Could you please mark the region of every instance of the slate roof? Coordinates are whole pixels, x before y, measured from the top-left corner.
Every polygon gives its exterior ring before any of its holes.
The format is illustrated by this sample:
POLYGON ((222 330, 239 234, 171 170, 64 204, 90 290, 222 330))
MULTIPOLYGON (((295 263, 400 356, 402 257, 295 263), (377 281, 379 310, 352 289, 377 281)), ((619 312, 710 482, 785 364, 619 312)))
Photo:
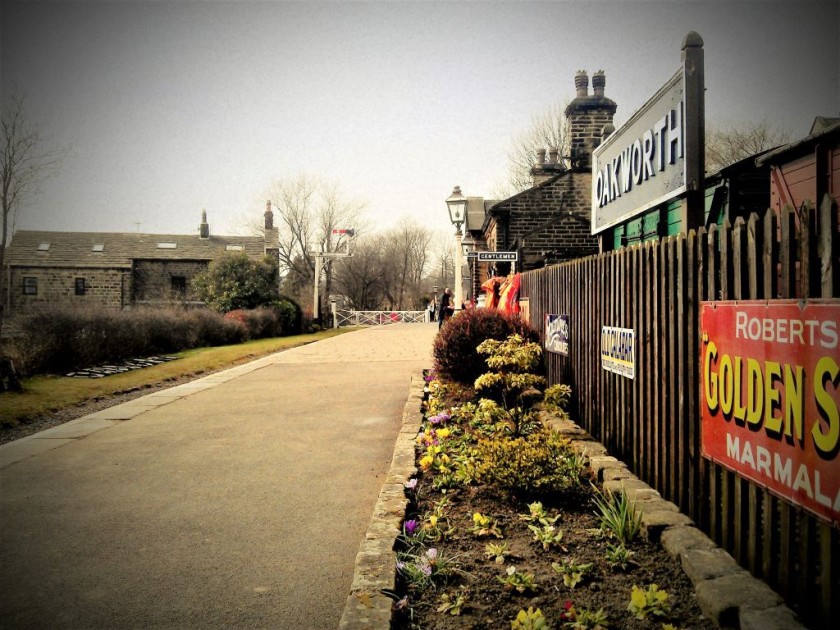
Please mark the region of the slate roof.
POLYGON ((265 241, 263 237, 243 236, 211 236, 207 239, 202 239, 197 235, 174 235, 122 233, 33 231, 17 231, 6 251, 6 263, 11 266, 54 267, 131 268, 133 260, 213 260, 228 250, 227 246, 240 246, 249 257, 260 258, 265 252, 265 241), (176 243, 175 248, 159 248, 158 243, 176 243), (50 248, 39 252, 39 246, 48 243, 50 248), (94 251, 94 246, 102 245, 102 251, 94 251))

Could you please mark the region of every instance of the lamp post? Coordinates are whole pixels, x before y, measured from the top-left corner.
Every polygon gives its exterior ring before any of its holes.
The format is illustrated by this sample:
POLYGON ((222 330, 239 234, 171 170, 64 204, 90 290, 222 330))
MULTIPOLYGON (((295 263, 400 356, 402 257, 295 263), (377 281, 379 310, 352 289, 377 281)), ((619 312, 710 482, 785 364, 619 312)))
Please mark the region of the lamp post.
POLYGON ((467 235, 462 241, 462 247, 464 255, 468 258, 468 264, 470 277, 468 286, 467 299, 474 302, 476 297, 474 288, 475 280, 475 258, 468 255, 475 250, 476 242, 474 238, 470 235, 467 235))
POLYGON ((438 305, 437 298, 438 286, 436 283, 433 287, 433 306, 432 321, 434 321, 437 315, 438 305))
POLYGON ((461 242, 462 237, 461 230, 461 226, 465 219, 465 215, 467 200, 462 194, 459 186, 455 186, 452 193, 446 200, 446 202, 451 221, 456 228, 455 271, 455 286, 454 305, 455 311, 460 311, 463 300, 462 275, 463 256, 461 242))

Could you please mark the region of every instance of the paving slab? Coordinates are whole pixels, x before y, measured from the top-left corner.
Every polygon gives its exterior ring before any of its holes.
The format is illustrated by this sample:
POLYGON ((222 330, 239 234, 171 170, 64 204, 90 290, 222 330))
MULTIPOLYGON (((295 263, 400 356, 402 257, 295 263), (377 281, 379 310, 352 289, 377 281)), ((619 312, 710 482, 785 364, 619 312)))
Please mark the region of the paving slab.
POLYGON ((0 470, 6 467, 31 457, 70 443, 75 440, 70 438, 60 439, 32 439, 30 435, 29 437, 6 444, 0 445, 0 470))

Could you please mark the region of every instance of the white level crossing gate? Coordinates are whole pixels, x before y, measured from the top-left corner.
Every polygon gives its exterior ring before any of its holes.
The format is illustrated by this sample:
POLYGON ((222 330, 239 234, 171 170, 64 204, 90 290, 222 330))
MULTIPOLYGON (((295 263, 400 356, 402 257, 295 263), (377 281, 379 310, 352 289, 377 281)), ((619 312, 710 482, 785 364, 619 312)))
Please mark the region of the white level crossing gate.
POLYGON ((425 310, 415 311, 336 311, 335 316, 335 327, 348 326, 368 326, 385 325, 397 323, 426 323, 430 321, 429 311, 425 310))

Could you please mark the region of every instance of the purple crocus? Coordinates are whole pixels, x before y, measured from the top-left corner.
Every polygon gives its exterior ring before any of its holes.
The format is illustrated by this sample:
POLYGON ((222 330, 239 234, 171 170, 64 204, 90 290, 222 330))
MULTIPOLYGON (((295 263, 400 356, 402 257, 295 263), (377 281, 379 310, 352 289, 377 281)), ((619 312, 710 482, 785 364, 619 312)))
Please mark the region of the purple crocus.
POLYGON ((413 518, 412 520, 408 520, 404 522, 404 530, 406 534, 410 536, 414 534, 418 528, 419 522, 413 518))
POLYGON ((408 481, 404 483, 404 487, 408 490, 412 491, 415 490, 418 482, 417 478, 413 478, 408 481))

